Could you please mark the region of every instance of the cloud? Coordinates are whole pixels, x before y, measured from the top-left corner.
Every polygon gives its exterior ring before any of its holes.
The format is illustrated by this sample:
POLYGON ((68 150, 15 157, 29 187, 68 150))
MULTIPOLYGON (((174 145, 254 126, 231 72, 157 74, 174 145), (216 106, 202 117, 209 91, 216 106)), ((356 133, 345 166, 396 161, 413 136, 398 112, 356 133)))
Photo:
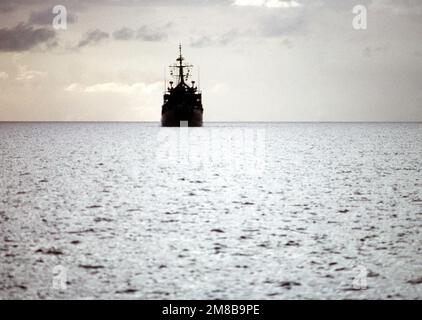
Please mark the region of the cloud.
POLYGON ((163 86, 162 82, 158 82, 148 83, 140 82, 129 84, 118 82, 108 82, 104 83, 100 83, 88 86, 85 86, 78 83, 74 83, 66 87, 64 91, 72 92, 95 93, 110 93, 129 94, 138 93, 140 94, 147 93, 147 94, 155 91, 163 86))
POLYGON ((4 72, 5 71, 0 71, 0 80, 5 80, 9 78, 9 77, 8 73, 4 72))
POLYGON ((235 0, 233 4, 237 6, 254 6, 258 7, 277 8, 284 8, 284 9, 301 7, 303 5, 298 2, 293 0, 235 0))
MULTIPOLYGON (((29 23, 31 24, 40 25, 51 25, 56 15, 52 12, 52 8, 36 11, 31 12, 29 19, 29 23)), ((68 24, 72 24, 76 22, 76 15, 68 11, 67 16, 67 22, 68 24)))
POLYGON ((77 47, 80 48, 90 45, 98 44, 99 43, 109 38, 109 34, 106 32, 102 31, 98 29, 96 29, 86 33, 82 40, 79 42, 77 47))
POLYGON ((166 30, 171 27, 171 22, 166 25, 158 28, 152 28, 146 25, 142 26, 136 30, 126 27, 116 30, 110 34, 107 32, 98 29, 88 32, 79 43, 77 47, 79 48, 84 47, 90 45, 94 45, 99 43, 111 37, 115 40, 122 41, 139 40, 149 42, 157 42, 163 40, 167 38, 167 34, 166 30))
MULTIPOLYGON (((82 1, 68 0, 61 0, 59 4, 74 8, 75 10, 84 9, 90 6, 95 7, 99 5, 121 7, 134 7, 157 6, 204 6, 202 5, 210 6, 231 4, 232 0, 177 0, 179 1, 172 0, 86 0, 82 1)), ((8 11, 17 10, 23 7, 46 6, 46 5, 53 6, 58 4, 56 0, 0 0, 0 11, 8 11)))
MULTIPOLYGON (((160 0, 86 0, 82 1, 68 0, 61 0, 60 4, 77 11, 99 6, 131 7, 133 8, 151 6, 189 6, 193 7, 208 6, 228 6, 232 5, 241 6, 250 6, 272 8, 290 8, 310 6, 317 6, 342 7, 348 8, 354 5, 350 1, 328 0, 232 0, 160 0)), ((419 0, 407 0, 403 1, 391 0, 360 0, 359 4, 371 6, 373 8, 386 8, 397 14, 422 14, 422 2, 419 0)), ((8 12, 22 8, 44 7, 57 5, 57 0, 0 0, 0 12, 8 12)))
POLYGON ((14 6, 10 3, 6 2, 0 2, 0 13, 8 13, 14 10, 14 6))
POLYGON ((139 40, 149 42, 157 42, 163 40, 167 38, 168 30, 173 24, 169 23, 164 26, 153 28, 149 26, 145 25, 142 26, 136 30, 129 28, 125 27, 117 30, 112 33, 113 38, 116 40, 122 40, 126 41, 131 40, 139 40))
POLYGON ((227 32, 220 35, 215 36, 211 36, 207 35, 191 39, 190 44, 193 47, 200 48, 204 47, 217 46, 225 46, 241 36, 241 34, 236 30, 231 30, 227 32))
POLYGON ((167 38, 167 34, 163 31, 159 30, 153 30, 151 29, 147 26, 143 26, 138 29, 136 36, 136 38, 145 41, 153 42, 160 41, 167 38))
POLYGON ((22 65, 18 66, 18 72, 16 78, 17 81, 27 81, 32 80, 37 78, 42 77, 46 75, 46 73, 44 72, 33 70, 30 69, 29 66, 25 65, 22 65))
POLYGON ((115 40, 133 40, 135 37, 135 31, 129 28, 125 27, 118 30, 114 31, 112 35, 115 40))
POLYGON ((57 45, 56 35, 55 31, 50 29, 44 28, 35 28, 30 25, 21 23, 13 28, 4 28, 0 29, 0 51, 11 52, 16 51, 16 52, 29 50, 37 46, 43 44, 48 46, 46 47, 51 47, 57 45))

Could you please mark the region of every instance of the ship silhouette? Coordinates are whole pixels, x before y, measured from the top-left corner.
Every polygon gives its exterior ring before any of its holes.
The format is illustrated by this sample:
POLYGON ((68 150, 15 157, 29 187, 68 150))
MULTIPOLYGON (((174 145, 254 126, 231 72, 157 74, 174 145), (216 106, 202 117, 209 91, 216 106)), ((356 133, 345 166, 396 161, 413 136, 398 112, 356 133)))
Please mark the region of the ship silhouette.
POLYGON ((176 84, 172 81, 169 82, 169 87, 167 87, 163 97, 164 101, 161 114, 161 124, 165 127, 176 127, 183 126, 198 127, 202 126, 203 118, 202 94, 196 85, 195 81, 191 81, 190 86, 187 82, 191 76, 191 72, 193 65, 187 64, 182 54, 182 48, 179 44, 179 57, 175 60, 178 62, 170 66, 170 75, 176 79, 176 84))

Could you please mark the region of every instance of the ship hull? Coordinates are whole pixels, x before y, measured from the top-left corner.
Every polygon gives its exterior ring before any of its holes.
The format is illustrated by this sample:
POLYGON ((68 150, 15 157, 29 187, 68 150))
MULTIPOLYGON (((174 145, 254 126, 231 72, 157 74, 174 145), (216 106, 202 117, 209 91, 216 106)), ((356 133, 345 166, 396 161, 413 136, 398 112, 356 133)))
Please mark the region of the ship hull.
POLYGON ((186 124, 190 127, 201 127, 203 123, 203 111, 198 109, 194 109, 187 113, 178 111, 175 107, 175 109, 171 109, 163 111, 161 119, 161 125, 164 127, 176 127, 185 126, 186 124))

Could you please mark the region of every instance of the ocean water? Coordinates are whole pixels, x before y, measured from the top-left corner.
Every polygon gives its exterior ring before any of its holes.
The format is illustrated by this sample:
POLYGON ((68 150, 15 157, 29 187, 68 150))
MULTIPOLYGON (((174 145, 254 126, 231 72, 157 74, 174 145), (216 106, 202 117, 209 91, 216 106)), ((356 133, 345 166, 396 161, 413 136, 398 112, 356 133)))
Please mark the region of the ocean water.
POLYGON ((422 299, 422 124, 412 123, 314 123, 212 123, 203 128, 160 128, 156 123, 0 123, 0 299, 91 298, 150 299, 422 299))

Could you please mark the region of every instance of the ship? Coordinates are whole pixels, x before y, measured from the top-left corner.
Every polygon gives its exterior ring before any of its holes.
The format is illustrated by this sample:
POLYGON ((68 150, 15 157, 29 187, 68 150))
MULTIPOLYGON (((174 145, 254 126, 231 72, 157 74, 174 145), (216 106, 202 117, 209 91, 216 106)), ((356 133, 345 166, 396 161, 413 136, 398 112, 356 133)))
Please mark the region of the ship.
POLYGON ((165 86, 167 87, 164 93, 161 117, 161 125, 164 127, 178 127, 182 126, 197 127, 201 127, 203 122, 202 93, 197 86, 195 81, 188 82, 191 77, 193 66, 185 62, 185 59, 182 55, 182 46, 179 44, 179 56, 176 60, 177 62, 170 66, 170 74, 176 82, 170 80, 168 88, 166 82, 165 86))

